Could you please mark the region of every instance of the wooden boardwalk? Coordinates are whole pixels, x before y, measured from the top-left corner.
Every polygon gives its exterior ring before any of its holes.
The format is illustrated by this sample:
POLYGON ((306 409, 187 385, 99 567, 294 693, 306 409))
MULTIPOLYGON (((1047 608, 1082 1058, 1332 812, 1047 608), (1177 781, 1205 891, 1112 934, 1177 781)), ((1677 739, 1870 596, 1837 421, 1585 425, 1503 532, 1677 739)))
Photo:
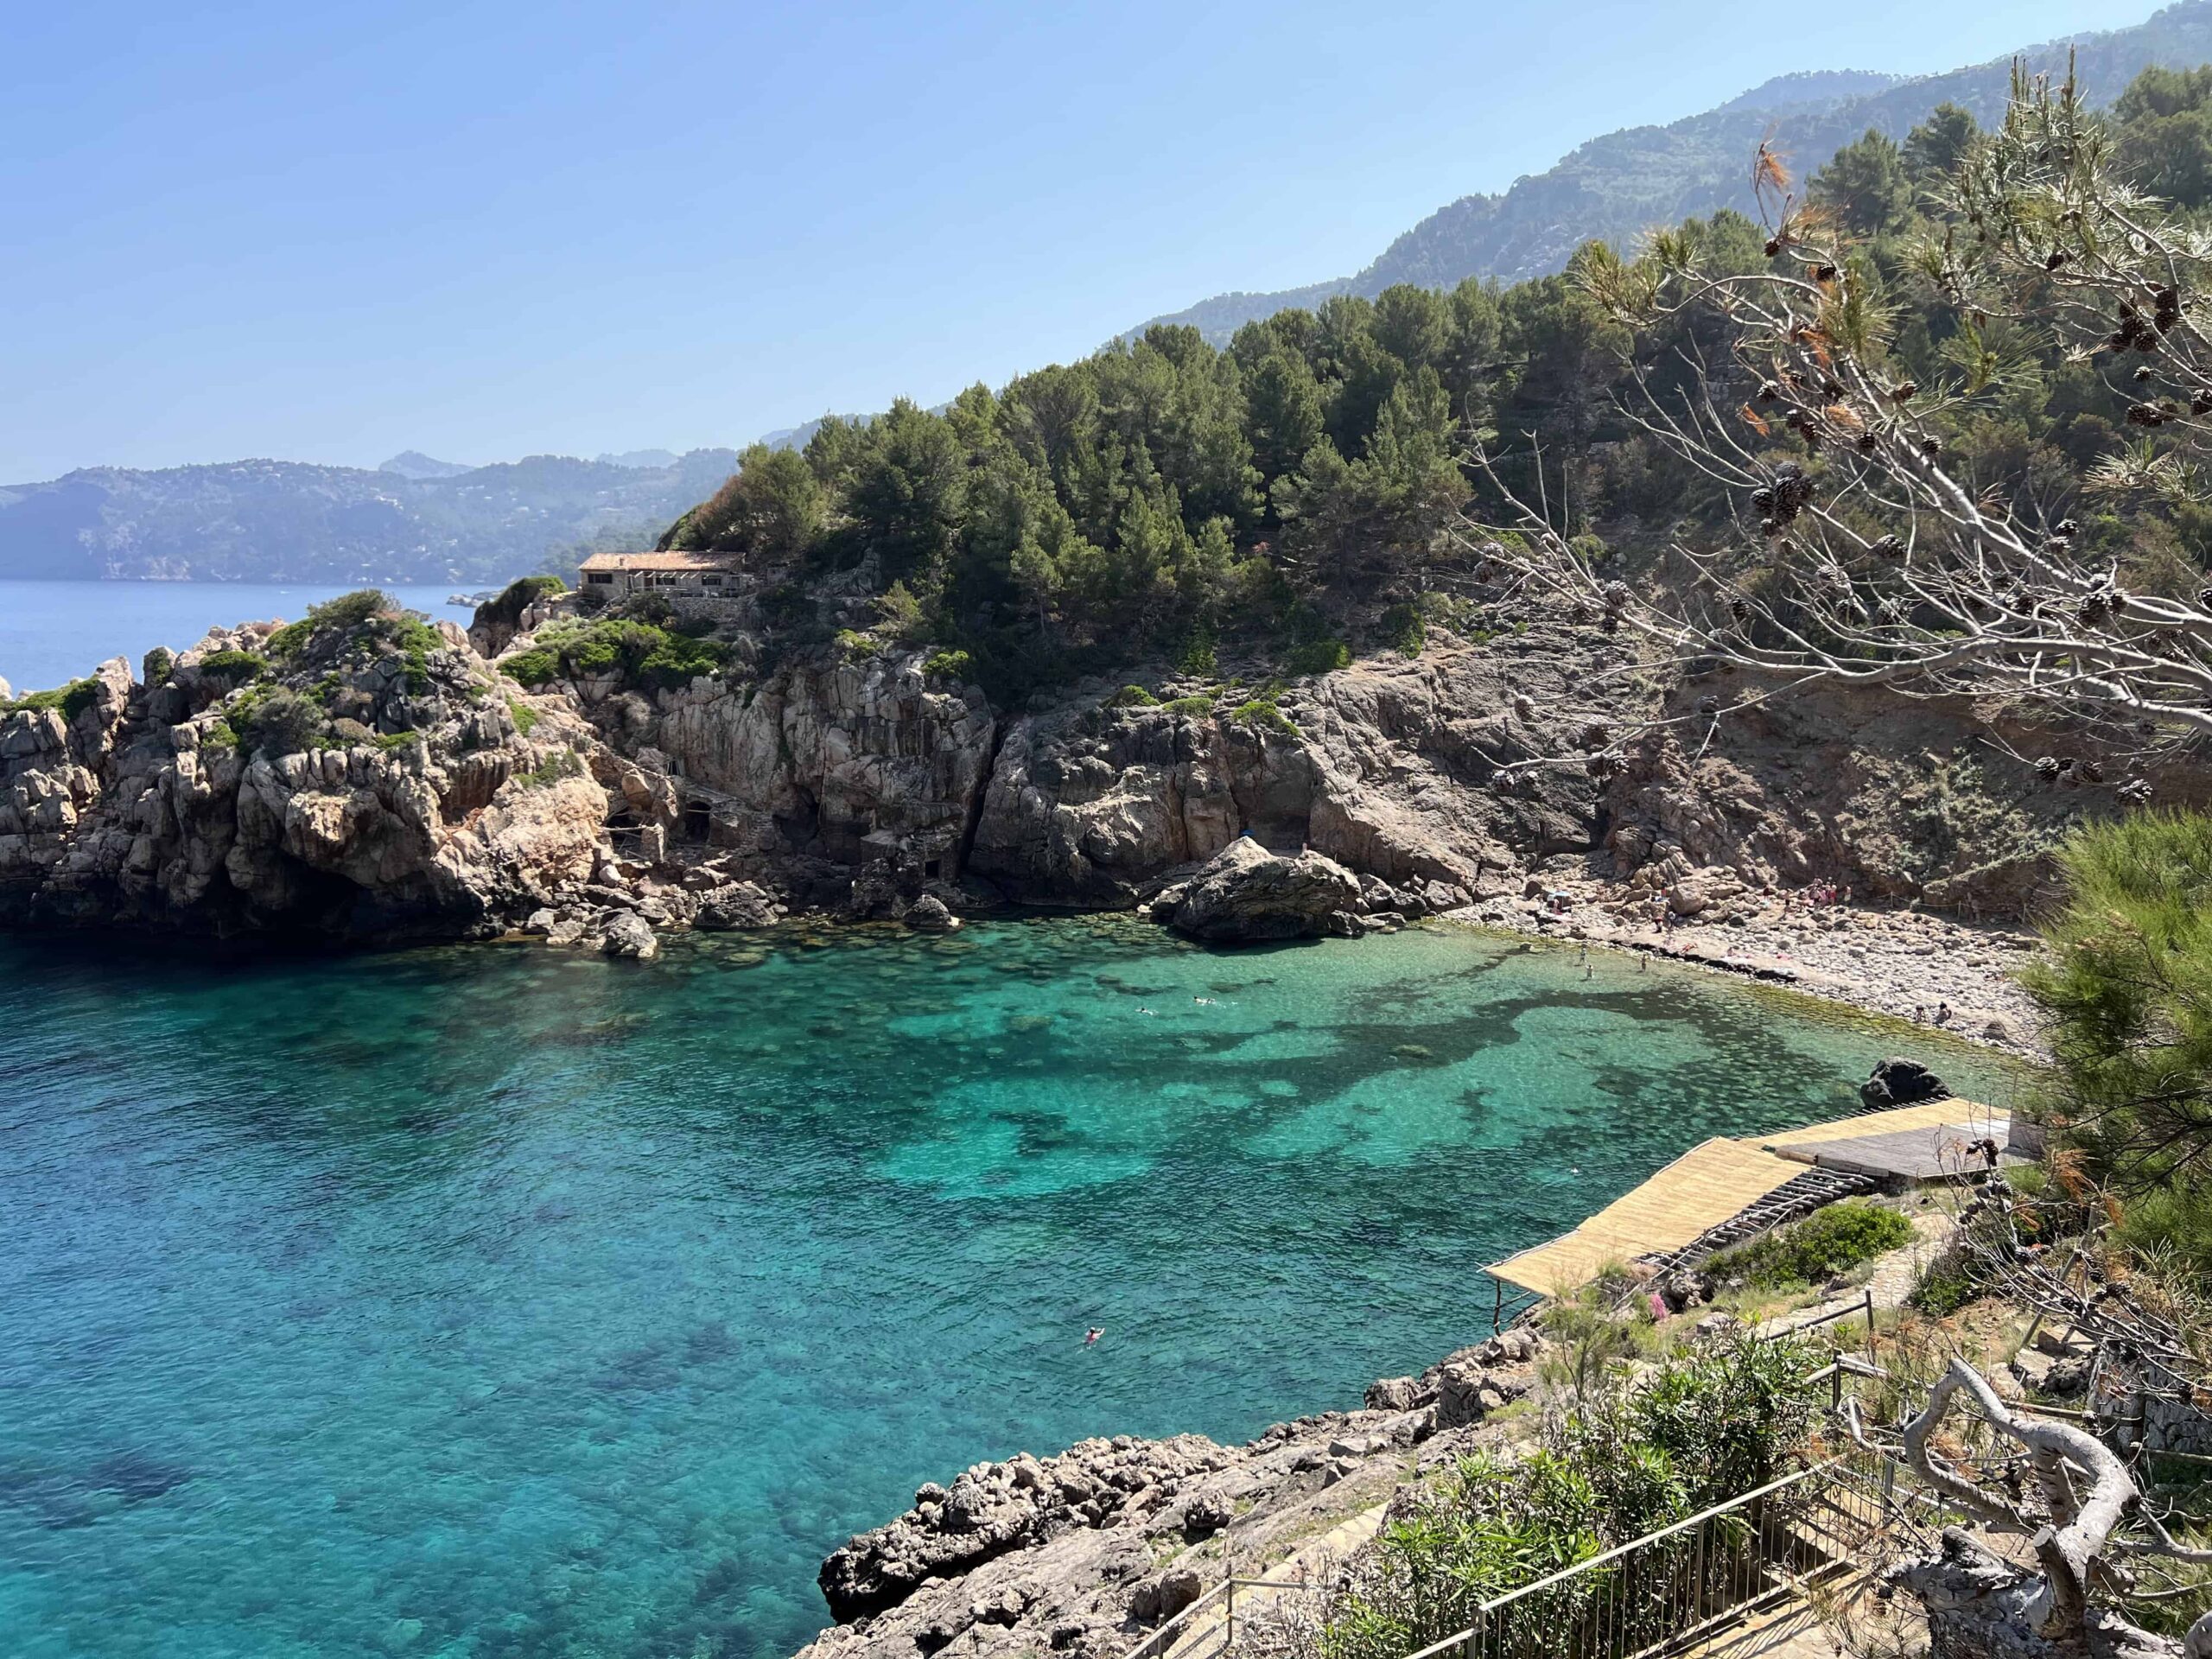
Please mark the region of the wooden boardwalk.
POLYGON ((2003 1147, 2009 1131, 2009 1115, 1976 1103, 1955 1099, 1858 1116, 1778 1134, 1744 1139, 1713 1138, 1700 1144, 1560 1237, 1506 1258, 1486 1269, 1491 1276, 1543 1296, 1555 1296, 1585 1285, 1606 1265, 1680 1250, 1816 1166, 1889 1179, 1926 1180, 1971 1166, 1967 1147, 1989 1137, 2003 1147))

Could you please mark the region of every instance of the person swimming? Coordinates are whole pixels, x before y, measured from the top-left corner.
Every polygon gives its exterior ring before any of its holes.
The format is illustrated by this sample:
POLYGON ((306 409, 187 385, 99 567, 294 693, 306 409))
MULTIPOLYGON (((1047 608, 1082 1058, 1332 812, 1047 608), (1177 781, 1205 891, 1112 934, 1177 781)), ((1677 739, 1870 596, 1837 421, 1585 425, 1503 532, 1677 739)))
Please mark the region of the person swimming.
POLYGON ((1088 1346, 1095 1344, 1104 1334, 1104 1328, 1093 1326, 1087 1329, 1083 1345, 1088 1346))
POLYGON ((1193 1000, 1194 1003, 1202 1006, 1217 1006, 1217 999, 1194 995, 1193 1000))

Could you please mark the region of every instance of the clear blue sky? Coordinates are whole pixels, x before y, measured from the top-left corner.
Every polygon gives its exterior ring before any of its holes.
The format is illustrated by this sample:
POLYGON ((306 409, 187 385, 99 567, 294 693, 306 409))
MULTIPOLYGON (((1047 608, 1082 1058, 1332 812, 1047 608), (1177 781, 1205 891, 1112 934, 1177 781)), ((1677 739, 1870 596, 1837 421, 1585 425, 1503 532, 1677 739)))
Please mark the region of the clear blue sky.
POLYGON ((1697 112, 1778 73, 1819 67, 1939 71, 2057 35, 2140 21, 2156 0, 1878 0, 1774 8, 1692 0, 1347 4, 1326 0, 1116 0, 1116 3, 617 4, 607 0, 455 0, 363 4, 0 3, 0 481, 29 481, 86 464, 164 465, 257 455, 372 465, 404 447, 461 461, 741 442, 828 410, 876 410, 903 391, 926 401, 1091 349, 1120 328, 1225 289, 1273 289, 1352 272, 1434 207, 1543 168, 1588 136, 1697 112))

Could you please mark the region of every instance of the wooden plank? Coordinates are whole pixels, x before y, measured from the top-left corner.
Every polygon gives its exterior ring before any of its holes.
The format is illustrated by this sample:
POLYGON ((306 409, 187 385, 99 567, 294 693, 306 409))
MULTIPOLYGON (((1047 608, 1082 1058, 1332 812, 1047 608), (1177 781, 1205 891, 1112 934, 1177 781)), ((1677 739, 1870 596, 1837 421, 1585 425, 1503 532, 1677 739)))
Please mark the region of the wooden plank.
POLYGON ((2009 1112, 1978 1103, 1958 1099, 1946 1099, 1836 1120, 1754 1138, 1747 1143, 1771 1149, 1809 1142, 1859 1139, 1904 1130, 1973 1128, 1977 1136, 1994 1133, 2002 1142, 2002 1131, 2009 1126, 2009 1112))
POLYGON ((1492 1275, 1542 1295, 1555 1295, 1586 1282, 1607 1262, 1681 1248, 1799 1174, 1801 1166, 1743 1142, 1717 1136, 1697 1146, 1560 1238, 1516 1255, 1487 1269, 1492 1275))

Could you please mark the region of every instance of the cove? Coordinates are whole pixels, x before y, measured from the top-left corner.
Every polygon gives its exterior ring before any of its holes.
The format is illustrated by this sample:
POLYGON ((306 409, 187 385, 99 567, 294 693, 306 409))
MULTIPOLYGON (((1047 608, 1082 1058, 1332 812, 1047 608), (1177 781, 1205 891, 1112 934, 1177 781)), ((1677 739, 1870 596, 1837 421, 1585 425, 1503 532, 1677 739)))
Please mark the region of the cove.
MULTIPOLYGON (((502 945, 224 966, 191 956, 0 938, 0 1649, 25 1659, 406 1655, 639 1659, 786 1654, 824 1622, 812 1573, 823 1553, 970 1463, 1103 1433, 1250 1435, 1488 1334, 1488 1260, 1562 1230, 1698 1140, 1838 1115, 1896 1030, 1687 970, 1539 946, 1452 929, 1230 955, 1197 950, 1122 917, 984 923, 938 940, 875 931, 680 938, 648 965, 502 945)), ((1967 1093, 2006 1097, 2001 1061, 1914 1033, 1908 1046, 1967 1093)))

